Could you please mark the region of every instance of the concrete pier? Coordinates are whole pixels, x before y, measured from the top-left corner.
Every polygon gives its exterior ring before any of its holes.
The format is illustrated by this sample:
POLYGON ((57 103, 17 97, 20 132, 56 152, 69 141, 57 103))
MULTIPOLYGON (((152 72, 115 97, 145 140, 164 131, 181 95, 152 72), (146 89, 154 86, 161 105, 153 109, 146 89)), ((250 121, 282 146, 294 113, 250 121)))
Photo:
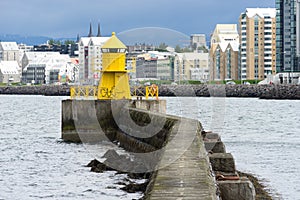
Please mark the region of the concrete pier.
POLYGON ((153 110, 161 111, 157 105, 158 102, 141 102, 143 109, 136 109, 137 102, 133 103, 129 100, 64 100, 62 103, 62 137, 65 141, 78 142, 98 142, 105 141, 117 144, 138 161, 136 164, 128 163, 114 159, 109 163, 109 167, 122 171, 134 173, 152 172, 152 176, 145 193, 145 199, 153 200, 160 199, 218 199, 218 195, 224 200, 242 199, 255 200, 255 192, 251 183, 248 179, 238 176, 235 170, 235 166, 233 156, 227 153, 219 135, 215 133, 204 133, 201 123, 196 120, 169 115, 159 112, 150 111, 150 108, 156 108, 153 110))
MULTIPOLYGON (((163 168, 158 170, 156 177, 150 187, 150 190, 146 199, 156 200, 167 199, 165 200, 189 199, 202 199, 213 200, 217 199, 216 185, 210 166, 201 136, 200 137, 201 126, 197 126, 197 121, 192 120, 182 119, 180 132, 183 136, 181 139, 182 143, 165 152, 160 163, 161 164, 168 160, 172 159, 177 152, 182 150, 182 144, 191 143, 188 147, 177 160, 163 168), (194 136, 192 141, 190 140, 190 136, 194 136)), ((175 137, 171 135, 169 139, 175 137)))

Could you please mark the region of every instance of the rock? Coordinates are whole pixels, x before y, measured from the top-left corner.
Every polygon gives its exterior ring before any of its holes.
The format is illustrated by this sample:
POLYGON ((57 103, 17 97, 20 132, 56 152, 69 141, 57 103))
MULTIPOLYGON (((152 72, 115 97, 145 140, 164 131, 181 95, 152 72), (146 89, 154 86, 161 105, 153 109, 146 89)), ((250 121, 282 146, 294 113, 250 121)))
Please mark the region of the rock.
POLYGON ((123 190, 129 193, 142 192, 144 193, 146 190, 147 186, 149 182, 149 181, 144 182, 146 183, 138 184, 132 183, 132 182, 121 188, 121 190, 123 190))

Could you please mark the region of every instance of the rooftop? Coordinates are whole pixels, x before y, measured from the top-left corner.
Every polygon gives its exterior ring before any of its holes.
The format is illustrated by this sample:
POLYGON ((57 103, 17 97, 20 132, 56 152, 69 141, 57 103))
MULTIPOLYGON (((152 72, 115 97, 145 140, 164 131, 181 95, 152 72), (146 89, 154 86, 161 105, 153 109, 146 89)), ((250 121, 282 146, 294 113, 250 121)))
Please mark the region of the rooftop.
POLYGON ((275 18, 276 16, 276 9, 274 8, 247 8, 246 11, 247 16, 250 18, 254 17, 256 15, 261 16, 259 17, 263 18, 267 16, 272 17, 270 18, 275 18))
POLYGON ((0 42, 0 46, 1 46, 3 50, 8 51, 19 51, 19 50, 18 46, 16 42, 0 42))

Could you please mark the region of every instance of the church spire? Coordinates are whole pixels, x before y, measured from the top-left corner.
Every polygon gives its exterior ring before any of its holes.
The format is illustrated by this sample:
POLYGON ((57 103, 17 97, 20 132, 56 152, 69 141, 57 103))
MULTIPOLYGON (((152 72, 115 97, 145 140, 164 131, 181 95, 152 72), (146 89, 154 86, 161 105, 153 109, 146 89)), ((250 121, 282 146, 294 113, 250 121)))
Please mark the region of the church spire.
POLYGON ((90 22, 90 28, 89 32, 88 37, 92 37, 93 36, 92 33, 92 26, 90 22))
POLYGON ((98 30, 97 37, 101 37, 100 24, 99 22, 98 24, 98 30))

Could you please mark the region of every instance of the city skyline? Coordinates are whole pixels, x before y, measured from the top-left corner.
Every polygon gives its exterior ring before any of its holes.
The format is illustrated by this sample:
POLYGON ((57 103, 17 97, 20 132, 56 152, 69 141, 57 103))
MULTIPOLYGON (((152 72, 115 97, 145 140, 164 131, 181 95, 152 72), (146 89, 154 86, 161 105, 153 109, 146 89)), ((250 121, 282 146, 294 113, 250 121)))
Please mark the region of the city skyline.
POLYGON ((44 36, 56 38, 61 37, 76 37, 76 35, 85 36, 88 34, 89 24, 92 23, 94 35, 97 31, 97 24, 101 23, 101 31, 103 35, 109 35, 113 30, 117 33, 139 28, 148 27, 159 27, 177 31, 187 35, 198 33, 210 34, 213 30, 216 24, 225 23, 238 23, 238 17, 246 8, 257 7, 275 7, 275 0, 257 0, 253 1, 243 0, 219 1, 215 0, 208 1, 198 1, 192 0, 182 1, 166 0, 162 1, 154 0, 150 3, 136 0, 125 1, 111 0, 104 0, 100 1, 96 0, 89 0, 88 3, 78 0, 54 0, 50 1, 32 0, 23 1, 19 0, 5 0, 0 2, 1 9, 0 16, 3 20, 0 21, 0 25, 1 29, 0 34, 15 34, 31 36, 44 36))

